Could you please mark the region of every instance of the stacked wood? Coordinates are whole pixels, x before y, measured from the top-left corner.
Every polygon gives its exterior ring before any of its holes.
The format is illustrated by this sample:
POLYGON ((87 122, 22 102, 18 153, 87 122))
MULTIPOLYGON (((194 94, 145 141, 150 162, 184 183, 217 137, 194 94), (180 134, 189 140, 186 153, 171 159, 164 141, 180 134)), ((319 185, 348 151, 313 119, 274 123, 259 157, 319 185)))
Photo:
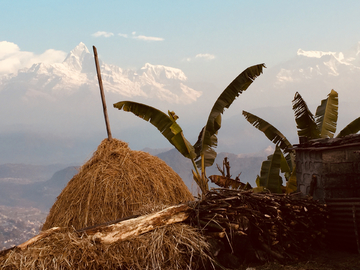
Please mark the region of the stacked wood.
POLYGON ((325 221, 328 216, 325 206, 309 198, 304 198, 297 194, 293 195, 273 194, 261 194, 250 191, 244 191, 225 189, 213 189, 201 201, 197 201, 194 206, 195 214, 190 217, 192 226, 198 226, 210 238, 217 239, 216 245, 223 248, 214 248, 214 255, 218 256, 222 253, 228 253, 225 260, 229 262, 229 253, 235 263, 242 262, 246 259, 255 257, 263 261, 272 260, 284 261, 296 259, 307 252, 312 247, 317 247, 322 244, 326 234, 325 221))

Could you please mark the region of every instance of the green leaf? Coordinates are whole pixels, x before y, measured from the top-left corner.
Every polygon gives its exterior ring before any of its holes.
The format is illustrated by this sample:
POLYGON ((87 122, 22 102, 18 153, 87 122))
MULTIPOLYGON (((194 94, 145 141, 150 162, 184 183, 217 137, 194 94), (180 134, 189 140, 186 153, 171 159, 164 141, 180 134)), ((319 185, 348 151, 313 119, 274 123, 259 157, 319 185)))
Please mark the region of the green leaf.
POLYGON ((286 184, 285 190, 287 191, 284 191, 288 194, 292 193, 297 191, 297 183, 296 172, 296 168, 294 167, 290 177, 286 184))
POLYGON ((320 132, 312 114, 308 108, 307 105, 298 92, 296 92, 293 102, 293 108, 295 115, 295 120, 297 124, 298 132, 298 136, 301 137, 306 137, 309 139, 313 139, 320 138, 320 132))
POLYGON ((340 132, 336 137, 338 138, 346 136, 351 134, 355 134, 360 131, 360 117, 356 119, 349 124, 342 130, 340 132))
POLYGON ((318 129, 320 132, 320 136, 323 138, 333 138, 334 134, 336 131, 337 122, 338 116, 338 94, 335 90, 331 90, 330 94, 329 92, 328 98, 321 101, 321 105, 317 107, 315 118, 318 129))
MULTIPOLYGON (((197 155, 195 159, 197 159, 196 163, 197 167, 201 168, 202 158, 204 162, 204 167, 208 167, 212 166, 217 155, 216 151, 213 148, 217 146, 217 132, 211 136, 207 135, 208 136, 204 136, 204 132, 206 132, 204 127, 199 134, 197 142, 194 145, 195 152, 197 155), (198 158, 202 155, 204 156, 200 159, 198 158), (203 147, 203 151, 201 154, 201 149, 203 147)), ((217 120, 216 118, 216 122, 219 128, 218 129, 221 127, 221 114, 219 114, 217 120)))
POLYGON ((294 167, 295 167, 295 151, 292 151, 288 153, 287 154, 285 157, 285 158, 287 162, 291 172, 292 172, 294 167))
POLYGON ((259 186, 260 188, 260 177, 258 174, 255 182, 258 188, 259 186))
POLYGON ((281 155, 281 151, 279 147, 276 147, 276 148, 273 155, 268 156, 268 160, 264 161, 263 161, 260 174, 259 181, 258 180, 259 186, 261 186, 266 188, 269 190, 274 193, 282 193, 282 182, 280 174, 281 155))
POLYGON ((257 116, 245 111, 241 112, 249 123, 250 123, 256 128, 263 132, 268 139, 273 142, 286 152, 289 151, 288 148, 292 148, 292 145, 282 133, 277 129, 269 123, 266 121, 257 116))
POLYGON ((255 193, 262 193, 267 191, 267 189, 265 187, 260 186, 252 188, 252 191, 255 193))
POLYGON ((169 115, 166 114, 159 110, 147 105, 130 101, 120 101, 122 102, 115 103, 114 107, 124 111, 131 112, 137 116, 149 122, 156 127, 181 154, 188 158, 195 158, 195 152, 193 147, 185 138, 182 132, 181 128, 176 122, 177 117, 174 112, 168 111, 169 115))
MULTIPOLYGON (((219 97, 214 104, 212 109, 209 115, 207 122, 205 126, 202 130, 199 135, 198 140, 194 145, 195 151, 198 159, 199 157, 204 160, 205 167, 211 166, 214 162, 216 155, 216 153, 214 149, 217 145, 217 133, 221 126, 221 115, 224 111, 225 108, 229 108, 233 101, 244 91, 248 88, 251 84, 262 72, 265 66, 264 64, 260 64, 248 68, 242 72, 239 76, 232 81, 222 93, 219 97)), ((198 163, 198 165, 202 163, 198 163)))
POLYGON ((281 151, 281 157, 280 168, 282 173, 291 173, 291 170, 289 165, 285 157, 281 151))

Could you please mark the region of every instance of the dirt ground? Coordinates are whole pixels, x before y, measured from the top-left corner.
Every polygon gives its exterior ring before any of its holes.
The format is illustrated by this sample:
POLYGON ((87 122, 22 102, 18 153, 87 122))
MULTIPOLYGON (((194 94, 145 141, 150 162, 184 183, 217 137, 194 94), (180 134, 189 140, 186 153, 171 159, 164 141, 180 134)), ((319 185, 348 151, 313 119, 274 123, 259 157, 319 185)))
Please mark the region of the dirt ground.
POLYGON ((293 262, 286 264, 277 263, 253 264, 245 265, 241 268, 239 270, 278 270, 282 269, 287 270, 348 270, 360 270, 360 254, 354 253, 355 252, 337 251, 332 249, 328 249, 328 250, 320 252, 309 257, 305 259, 293 262))
POLYGON ((239 270, 281 270, 326 270, 360 270, 360 254, 355 251, 339 251, 329 248, 321 251, 315 251, 304 259, 286 264, 274 263, 257 264, 255 263, 242 266, 239 270))

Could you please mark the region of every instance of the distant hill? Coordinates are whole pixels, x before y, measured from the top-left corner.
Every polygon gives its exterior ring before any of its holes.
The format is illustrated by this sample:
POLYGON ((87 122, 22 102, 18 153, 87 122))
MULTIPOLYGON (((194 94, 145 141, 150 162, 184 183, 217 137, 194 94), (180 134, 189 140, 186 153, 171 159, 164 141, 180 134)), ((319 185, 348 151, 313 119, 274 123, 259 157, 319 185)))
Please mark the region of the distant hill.
MULTIPOLYGON (((207 176, 214 175, 218 175, 222 174, 217 170, 216 163, 221 167, 224 159, 224 157, 228 157, 230 163, 231 169, 231 174, 234 178, 241 173, 240 178, 242 182, 248 182, 254 186, 256 177, 260 172, 261 164, 266 158, 266 153, 260 153, 256 155, 239 155, 228 153, 219 153, 216 158, 213 166, 206 169, 207 176)), ((174 171, 178 173, 190 190, 193 192, 196 190, 196 185, 193 180, 191 171, 193 167, 190 160, 182 156, 176 149, 174 149, 158 154, 157 156, 166 162, 174 171)))
POLYGON ((23 184, 36 182, 45 181, 51 178, 55 172, 64 168, 64 164, 40 165, 16 164, 4 164, 0 166, 0 182, 16 182, 20 184, 23 184))
MULTIPOLYGON (((50 209, 56 198, 69 181, 77 172, 77 168, 72 166, 61 170, 55 173, 49 180, 40 182, 36 182, 25 184, 20 184, 17 182, 0 182, 0 205, 15 207, 34 207, 46 212, 50 209)), ((15 176, 17 171, 14 171, 15 176)))
MULTIPOLYGON (((6 164, 0 166, 0 182, 0 205, 12 207, 34 207, 46 212, 50 209, 56 198, 69 181, 78 171, 77 167, 71 166, 58 170, 50 177, 45 181, 40 181, 61 165, 37 166, 18 164, 6 164), (1 179, 6 179, 6 181, 1 181, 1 179)), ((253 155, 239 155, 228 153, 219 153, 215 161, 214 165, 206 170, 208 176, 215 174, 220 174, 215 164, 222 166, 223 158, 227 156, 231 166, 231 173, 234 178, 241 173, 240 178, 242 182, 248 182, 253 186, 255 183, 256 175, 259 174, 262 161, 266 158, 266 152, 253 155)), ((195 194, 197 193, 197 187, 193 180, 191 171, 193 168, 190 160, 184 157, 175 149, 162 152, 167 149, 143 149, 153 153, 160 152, 157 156, 163 160, 178 173, 190 190, 195 194)))
POLYGON ((172 149, 171 147, 169 148, 165 148, 155 149, 147 147, 143 149, 140 151, 146 152, 150 154, 155 156, 168 151, 172 149))

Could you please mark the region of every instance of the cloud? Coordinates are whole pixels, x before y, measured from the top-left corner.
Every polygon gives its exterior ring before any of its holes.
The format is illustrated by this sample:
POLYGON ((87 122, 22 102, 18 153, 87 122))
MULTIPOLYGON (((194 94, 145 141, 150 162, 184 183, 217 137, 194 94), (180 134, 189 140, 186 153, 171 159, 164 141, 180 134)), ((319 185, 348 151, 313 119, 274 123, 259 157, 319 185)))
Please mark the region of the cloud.
MULTIPOLYGON (((147 36, 141 35, 136 35, 136 32, 134 31, 130 34, 132 34, 131 38, 140 40, 149 41, 163 41, 164 39, 165 38, 147 36)), ((99 31, 91 35, 94 37, 102 37, 100 36, 106 37, 110 37, 115 35, 111 32, 99 31)), ((124 38, 128 38, 128 34, 118 33, 117 35, 124 38)))
POLYGON ((21 49, 15 44, 11 42, 3 41, 1 42, 0 43, 0 60, 4 58, 7 54, 8 55, 15 53, 21 49))
POLYGON ((198 54, 194 57, 197 58, 203 58, 208 60, 212 60, 216 57, 214 55, 206 53, 207 54, 198 54))
POLYGON ((110 32, 100 31, 97 32, 91 35, 94 37, 101 37, 101 36, 105 37, 109 37, 114 36, 114 34, 110 32))
POLYGON ((194 61, 196 59, 200 59, 211 60, 215 59, 215 55, 210 54, 206 53, 202 54, 203 53, 199 54, 198 54, 194 57, 189 57, 182 59, 182 61, 189 62, 194 61))
POLYGON ((165 38, 154 37, 139 35, 140 36, 135 36, 132 38, 136 39, 148 41, 163 41, 164 39, 165 38))
POLYGON ((62 62, 65 58, 67 54, 65 52, 52 49, 47 50, 43 53, 38 55, 32 52, 21 51, 18 45, 14 43, 6 41, 0 41, 0 76, 6 74, 12 73, 16 73, 19 69, 31 67, 33 64, 41 62, 46 64, 50 64, 62 62))
POLYGON ((126 34, 118 33, 118 37, 119 36, 126 38, 129 36, 126 34))

